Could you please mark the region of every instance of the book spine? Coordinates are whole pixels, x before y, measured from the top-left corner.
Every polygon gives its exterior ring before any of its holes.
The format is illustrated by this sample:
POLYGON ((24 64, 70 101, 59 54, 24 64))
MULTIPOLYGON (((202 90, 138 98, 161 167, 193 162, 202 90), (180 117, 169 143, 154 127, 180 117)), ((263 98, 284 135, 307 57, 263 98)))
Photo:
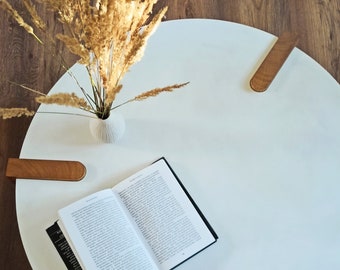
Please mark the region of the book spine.
POLYGON ((46 229, 46 231, 50 238, 53 244, 57 250, 68 270, 82 270, 82 269, 71 248, 59 226, 56 221, 53 225, 46 229))

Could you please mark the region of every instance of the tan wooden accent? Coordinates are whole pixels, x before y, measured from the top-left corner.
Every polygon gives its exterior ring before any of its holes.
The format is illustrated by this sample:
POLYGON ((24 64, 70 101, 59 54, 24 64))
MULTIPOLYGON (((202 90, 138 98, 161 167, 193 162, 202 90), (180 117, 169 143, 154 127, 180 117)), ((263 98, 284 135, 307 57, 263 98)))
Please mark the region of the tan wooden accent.
POLYGON ((288 57, 293 49, 297 45, 298 37, 296 33, 284 32, 278 39, 253 76, 250 81, 250 85, 253 90, 257 92, 262 92, 268 89, 268 88, 274 79, 288 57))
POLYGON ((6 171, 6 176, 12 179, 19 178, 27 179, 46 180, 74 181, 78 181, 82 179, 86 174, 86 170, 85 166, 81 163, 77 161, 46 160, 26 159, 9 158, 8 161, 6 171))
MULTIPOLYGON (((158 0, 157 9, 167 4, 169 8, 165 20, 192 18, 201 18, 225 20, 243 24, 263 30, 277 36, 284 31, 299 32, 299 48, 320 63, 339 83, 340 81, 339 48, 340 41, 339 14, 339 1, 333 0, 322 1, 310 0, 265 1, 255 0, 228 1, 223 0, 158 0)), ((65 71, 61 66, 61 61, 56 61, 53 48, 47 44, 41 46, 21 28, 16 25, 6 12, 0 10, 0 92, 1 96, 0 103, 1 107, 28 107, 35 110, 39 105, 32 101, 36 95, 29 92, 24 93, 20 87, 9 83, 13 81, 24 84, 29 87, 43 91, 47 93, 65 71)), ((10 181, 0 181, 0 221, 1 219, 0 235, 3 236, 0 245, 0 253, 1 269, 27 270, 32 269, 27 259, 20 236, 17 221, 15 205, 15 183, 10 181)), ((1 180, 5 180, 5 169, 8 157, 19 157, 21 147, 31 120, 30 118, 19 118, 11 120, 0 120, 0 169, 2 173, 1 180)), ((39 13, 48 21, 48 34, 53 37, 61 28, 55 16, 34 0, 39 13)), ((77 60, 68 53, 62 44, 58 43, 58 50, 63 53, 63 57, 69 67, 77 60)), ((7 0, 18 9, 20 14, 28 16, 19 0, 7 0)))

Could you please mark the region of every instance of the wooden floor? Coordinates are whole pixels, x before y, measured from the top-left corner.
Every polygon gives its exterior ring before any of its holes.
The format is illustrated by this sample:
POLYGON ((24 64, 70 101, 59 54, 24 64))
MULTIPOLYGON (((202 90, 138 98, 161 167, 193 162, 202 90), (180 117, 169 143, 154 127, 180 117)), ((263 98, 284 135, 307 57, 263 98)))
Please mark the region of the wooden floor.
MULTIPOLYGON (((276 35, 286 30, 298 32, 300 38, 298 47, 317 61, 339 82, 340 80, 339 59, 340 43, 340 5, 338 0, 199 0, 160 0, 157 6, 169 5, 166 20, 190 18, 207 18, 231 21, 255 27, 276 35)), ((0 107, 16 107, 23 106, 36 109, 37 105, 32 102, 32 95, 8 81, 13 81, 47 92, 63 73, 61 67, 54 61, 47 49, 40 46, 30 37, 4 12, 0 9, 0 107)), ((21 243, 15 212, 15 184, 4 176, 7 157, 18 157, 24 137, 31 119, 27 118, 8 120, 0 120, 0 260, 0 269, 31 269, 21 243)), ((53 16, 46 16, 51 32, 58 31, 59 27, 55 22, 53 16)), ((23 10, 18 0, 7 0, 19 10, 23 10)), ((65 55, 71 65, 75 60, 69 55, 65 55)), ((39 7, 40 11, 44 12, 43 8, 39 7)), ((60 45, 59 50, 64 49, 60 45)))

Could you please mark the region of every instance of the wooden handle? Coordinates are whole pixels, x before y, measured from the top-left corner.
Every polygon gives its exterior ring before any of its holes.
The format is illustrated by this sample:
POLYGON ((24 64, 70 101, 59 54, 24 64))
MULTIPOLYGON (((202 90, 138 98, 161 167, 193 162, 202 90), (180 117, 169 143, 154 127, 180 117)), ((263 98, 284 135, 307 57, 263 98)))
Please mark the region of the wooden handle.
POLYGON ((262 92, 266 90, 269 86, 275 77, 286 60, 293 49, 297 45, 298 38, 297 34, 288 32, 284 32, 278 39, 250 81, 250 85, 253 90, 257 92, 262 92))
POLYGON ((6 171, 6 176, 15 178, 34 179, 54 180, 69 181, 78 181, 82 179, 86 174, 86 170, 85 166, 81 163, 77 161, 71 161, 49 160, 25 159, 9 158, 8 161, 6 171))

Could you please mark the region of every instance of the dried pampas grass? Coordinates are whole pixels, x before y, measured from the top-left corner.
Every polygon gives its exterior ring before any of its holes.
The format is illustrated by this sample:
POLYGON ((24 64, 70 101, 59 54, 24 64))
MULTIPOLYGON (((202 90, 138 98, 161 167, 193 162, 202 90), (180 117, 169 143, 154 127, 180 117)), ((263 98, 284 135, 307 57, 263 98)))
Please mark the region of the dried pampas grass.
POLYGON ((30 111, 26 108, 0 108, 0 117, 4 119, 9 119, 15 117, 28 116, 32 116, 36 113, 34 111, 30 111))
MULTIPOLYGON (((153 6, 158 0, 42 0, 36 0, 47 5, 59 18, 60 22, 66 26, 67 32, 57 33, 56 38, 62 41, 71 52, 79 57, 79 62, 85 66, 89 75, 92 89, 88 92, 80 86, 85 98, 78 97, 74 94, 61 94, 50 96, 39 96, 36 101, 42 103, 63 105, 76 107, 92 113, 103 119, 109 117, 111 110, 132 101, 143 100, 149 97, 157 95, 161 92, 168 92, 181 87, 187 84, 179 84, 161 88, 157 88, 144 93, 120 105, 113 106, 116 95, 122 90, 121 80, 132 65, 142 58, 149 38, 156 29, 167 11, 167 7, 160 9, 158 13, 153 13, 153 6)), ((16 21, 40 42, 40 38, 35 34, 33 27, 25 22, 6 0, 0 0, 0 7, 8 11, 16 21)), ((38 30, 45 31, 46 25, 36 11, 33 3, 29 0, 21 0, 30 14, 32 23, 38 30)))

